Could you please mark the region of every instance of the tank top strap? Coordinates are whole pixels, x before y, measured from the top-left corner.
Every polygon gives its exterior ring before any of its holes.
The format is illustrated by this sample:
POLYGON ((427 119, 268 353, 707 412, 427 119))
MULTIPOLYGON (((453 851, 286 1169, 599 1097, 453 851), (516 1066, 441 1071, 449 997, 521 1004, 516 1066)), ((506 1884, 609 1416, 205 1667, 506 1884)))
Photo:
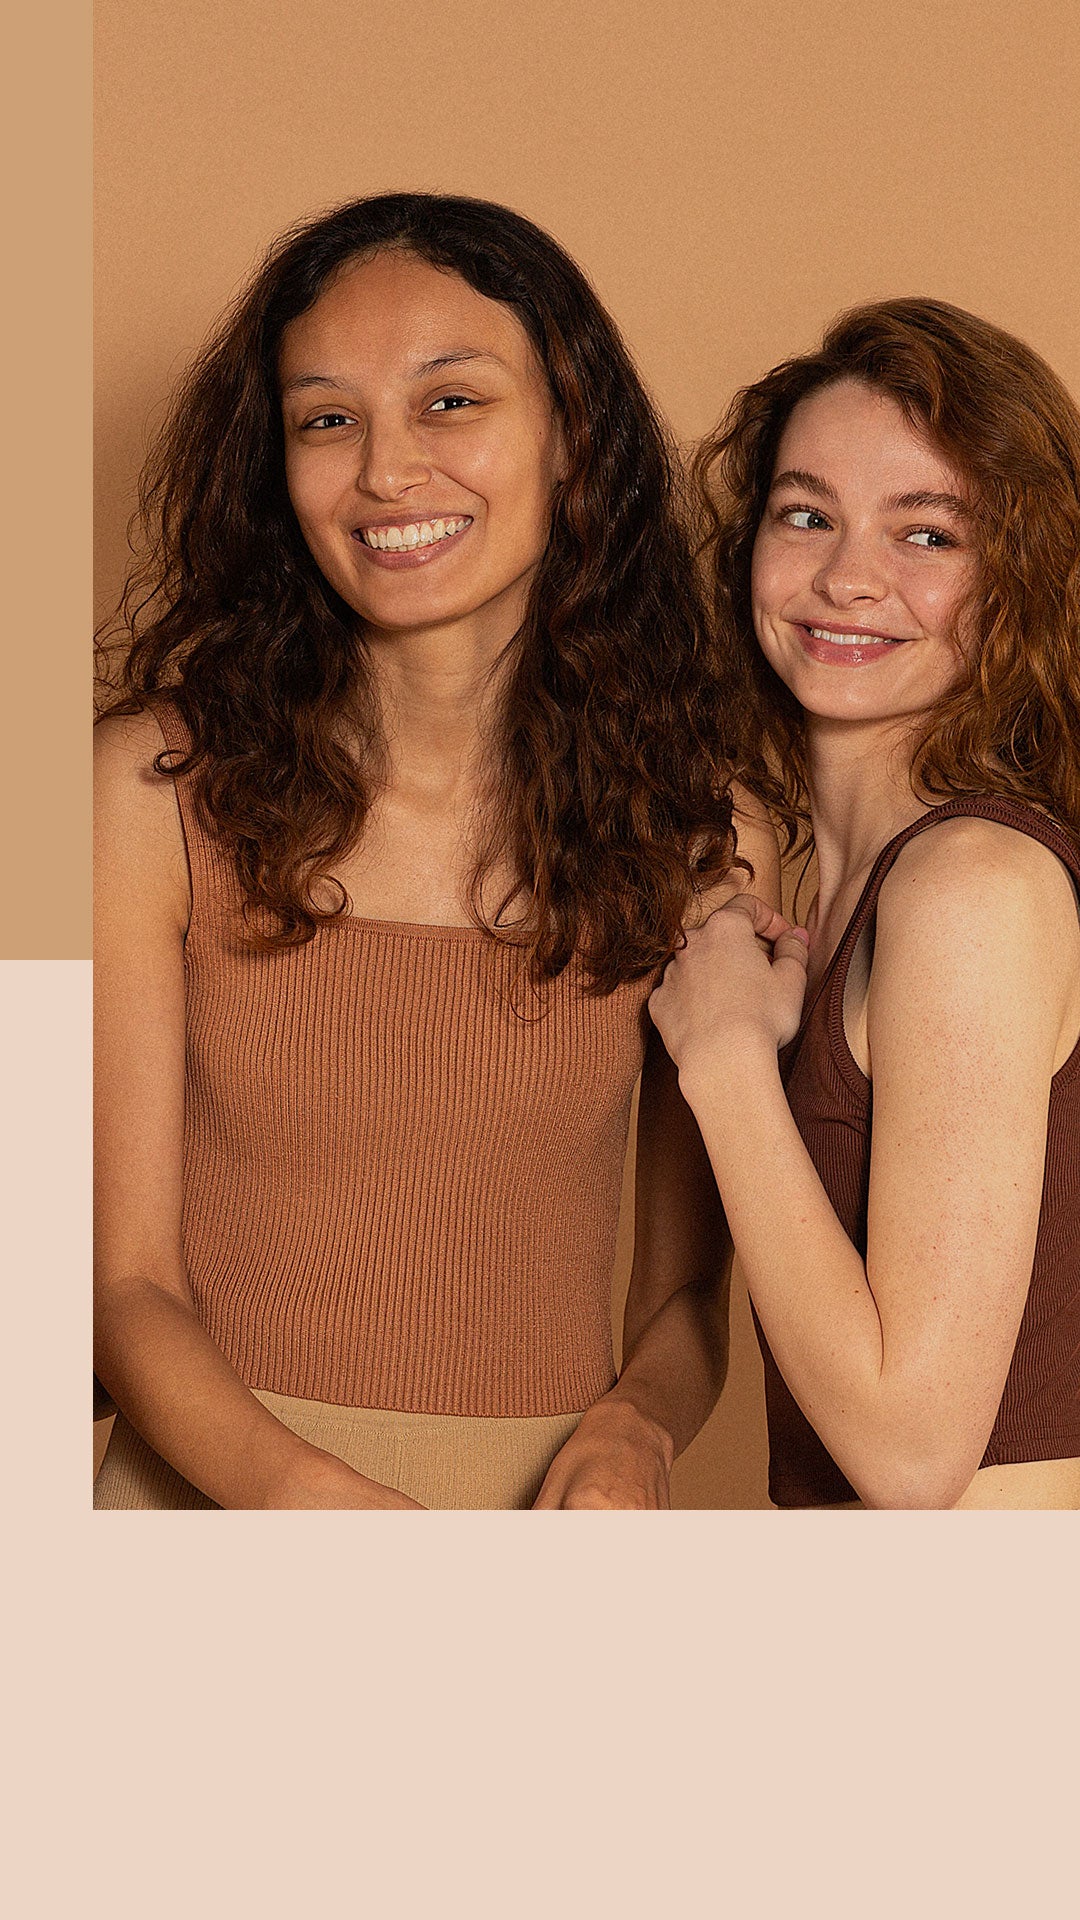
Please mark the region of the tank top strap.
POLYGON ((881 888, 900 852, 908 842, 946 819, 965 817, 982 818, 1014 828, 1044 843, 1062 862, 1080 888, 1080 846, 1057 823, 1033 807, 1004 795, 962 796, 936 806, 891 839, 879 853, 822 983, 833 1023, 842 1004, 848 970, 859 939, 874 913, 881 888))
MULTIPOLYGON (((232 863, 205 822, 198 797, 198 772, 194 771, 175 774, 174 783, 185 844, 191 889, 191 914, 189 932, 208 915, 215 919, 242 903, 242 891, 232 863)), ((154 702, 153 711, 165 743, 166 771, 179 757, 188 755, 192 747, 191 733, 178 708, 170 699, 154 702)))

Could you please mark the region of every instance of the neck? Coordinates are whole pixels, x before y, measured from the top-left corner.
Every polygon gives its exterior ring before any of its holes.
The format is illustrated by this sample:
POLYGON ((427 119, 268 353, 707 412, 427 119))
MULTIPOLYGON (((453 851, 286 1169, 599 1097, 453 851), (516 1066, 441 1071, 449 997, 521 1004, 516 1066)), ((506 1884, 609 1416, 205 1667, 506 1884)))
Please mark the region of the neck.
POLYGON ((479 630, 475 624, 458 623, 453 626, 392 633, 368 631, 366 644, 380 707, 390 785, 452 788, 475 783, 492 722, 507 644, 514 634, 479 630))
POLYGON ((846 884, 869 868, 886 842, 927 811, 927 805, 911 790, 910 775, 912 756, 910 731, 889 723, 855 723, 807 715, 806 741, 810 807, 819 879, 819 918, 846 884))

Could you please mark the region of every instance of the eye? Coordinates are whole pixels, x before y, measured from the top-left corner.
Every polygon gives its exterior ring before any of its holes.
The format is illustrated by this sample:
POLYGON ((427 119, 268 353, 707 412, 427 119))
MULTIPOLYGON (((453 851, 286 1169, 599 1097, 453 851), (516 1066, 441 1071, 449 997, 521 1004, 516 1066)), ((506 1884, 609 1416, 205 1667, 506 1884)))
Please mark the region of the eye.
POLYGON ((445 413, 471 407, 474 403, 469 397, 459 394, 448 394, 432 402, 428 410, 432 412, 445 413))
POLYGON ((324 431, 345 425, 352 424, 352 417, 336 412, 327 412, 313 418, 304 423, 305 430, 314 429, 324 431))
POLYGON ((953 536, 940 527, 927 527, 913 530, 904 537, 909 544, 919 545, 931 550, 937 550, 955 547, 957 543, 953 536))
POLYGON ((798 506, 781 509, 780 517, 783 521, 799 530, 817 531, 829 528, 830 523, 825 515, 818 510, 810 507, 798 506))

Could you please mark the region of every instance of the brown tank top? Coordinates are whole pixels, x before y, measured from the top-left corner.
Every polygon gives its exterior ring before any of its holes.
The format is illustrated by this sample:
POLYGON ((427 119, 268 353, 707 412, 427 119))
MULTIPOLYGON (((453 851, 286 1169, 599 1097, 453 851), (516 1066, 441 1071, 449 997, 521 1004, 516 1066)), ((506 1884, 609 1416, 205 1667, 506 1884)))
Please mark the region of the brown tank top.
MULTIPOLYGON (((960 798, 941 805, 894 837, 881 851, 795 1039, 780 1054, 780 1067, 792 1115, 839 1220, 861 1255, 866 1253, 871 1134, 872 1089, 850 1052, 844 1033, 843 1002, 848 971, 858 940, 874 913, 880 889, 899 852, 909 840, 944 819, 965 816, 984 818, 1025 832, 1051 849, 1080 884, 1080 854, 1074 842, 1046 816, 1009 798, 960 798)), ((1044 1184, 1031 1281, 1009 1373, 982 1466, 1080 1456, 1080 1044, 1051 1081, 1044 1184)), ((755 1316, 764 1363, 770 1451, 769 1493, 777 1507, 804 1507, 853 1501, 858 1497, 789 1393, 755 1316)))
MULTIPOLYGON (((344 918, 322 925, 310 943, 275 953, 253 952, 239 937, 240 888, 231 861, 198 818, 191 776, 176 781, 194 901, 185 949, 187 1033, 183 1237, 193 1299, 209 1333, 251 1388, 342 1405, 477 1416, 552 1415, 586 1408, 612 1385, 611 1281, 631 1095, 643 1058, 649 979, 594 997, 576 966, 534 993, 521 982, 521 954, 477 929, 344 918)), ((158 714, 168 747, 187 750, 188 734, 171 706, 158 714)))

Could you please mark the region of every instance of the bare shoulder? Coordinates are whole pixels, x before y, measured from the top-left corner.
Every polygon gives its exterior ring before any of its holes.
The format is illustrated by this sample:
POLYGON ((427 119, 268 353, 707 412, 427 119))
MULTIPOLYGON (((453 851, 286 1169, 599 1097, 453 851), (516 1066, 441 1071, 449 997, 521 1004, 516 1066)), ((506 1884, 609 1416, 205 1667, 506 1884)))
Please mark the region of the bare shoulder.
POLYGON ((770 836, 775 841, 777 837, 772 817, 764 803, 750 789, 740 782, 734 781, 730 789, 735 827, 741 839, 744 832, 758 833, 770 836))
POLYGON ((1000 823, 972 816, 956 816, 914 837, 900 852, 882 886, 879 898, 879 922, 913 914, 921 921, 929 917, 963 915, 984 924, 1002 913, 1011 927, 1028 919, 1043 939, 1078 933, 1077 895, 1070 873, 1052 850, 1033 836, 1000 823))
POLYGON ((892 1024, 918 1026, 943 1049, 950 1029, 960 1036, 973 1027, 999 1034, 1028 1032, 1030 1040, 1056 1043, 1080 1006, 1080 918, 1069 872, 1049 848, 1025 833, 978 818, 956 816, 915 837, 901 850, 880 891, 867 1008, 872 1034, 884 1016, 892 1024))
POLYGON ((113 788, 156 791, 169 784, 154 772, 154 760, 166 747, 165 739, 154 713, 147 710, 138 713, 109 715, 98 721, 94 728, 95 780, 108 790, 113 788))
POLYGON ((108 895, 112 885, 136 887, 143 901, 154 898, 186 924, 190 901, 186 851, 174 783, 154 769, 155 758, 166 748, 162 732, 152 711, 108 717, 100 721, 94 729, 94 795, 96 887, 108 895))

